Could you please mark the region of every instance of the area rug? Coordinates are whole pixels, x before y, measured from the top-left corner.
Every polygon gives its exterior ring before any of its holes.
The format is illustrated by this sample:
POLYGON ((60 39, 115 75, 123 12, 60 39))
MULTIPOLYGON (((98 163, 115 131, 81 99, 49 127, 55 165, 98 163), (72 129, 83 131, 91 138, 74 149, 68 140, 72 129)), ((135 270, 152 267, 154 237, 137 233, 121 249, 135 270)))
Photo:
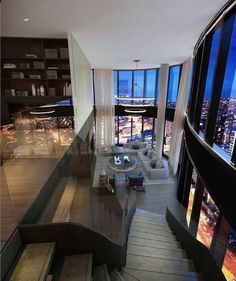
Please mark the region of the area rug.
MULTIPOLYGON (((116 176, 116 184, 120 186, 121 186, 125 185, 126 175, 126 173, 115 172, 109 168, 108 164, 108 160, 110 156, 105 156, 101 153, 96 156, 95 172, 94 173, 93 183, 92 187, 99 187, 100 185, 99 181, 100 175, 100 174, 104 173, 109 174, 115 174, 116 176)), ((174 177, 170 177, 167 179, 149 179, 145 170, 142 163, 138 157, 138 156, 132 154, 133 157, 137 160, 137 164, 135 169, 131 172, 141 172, 144 176, 144 184, 145 186, 154 185, 173 184, 175 183, 175 179, 174 177)), ((163 161, 168 161, 165 159, 163 159, 163 161)))

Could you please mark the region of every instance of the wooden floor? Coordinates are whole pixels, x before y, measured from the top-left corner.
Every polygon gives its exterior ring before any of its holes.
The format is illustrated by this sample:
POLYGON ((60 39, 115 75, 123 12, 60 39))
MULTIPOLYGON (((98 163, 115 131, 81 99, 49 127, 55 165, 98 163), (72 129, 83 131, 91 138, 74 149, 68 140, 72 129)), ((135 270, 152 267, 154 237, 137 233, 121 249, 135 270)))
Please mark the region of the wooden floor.
POLYGON ((40 159, 18 159, 6 160, 1 168, 1 238, 1 248, 8 239, 24 215, 51 174, 57 165, 60 159, 47 159, 44 158, 40 159))

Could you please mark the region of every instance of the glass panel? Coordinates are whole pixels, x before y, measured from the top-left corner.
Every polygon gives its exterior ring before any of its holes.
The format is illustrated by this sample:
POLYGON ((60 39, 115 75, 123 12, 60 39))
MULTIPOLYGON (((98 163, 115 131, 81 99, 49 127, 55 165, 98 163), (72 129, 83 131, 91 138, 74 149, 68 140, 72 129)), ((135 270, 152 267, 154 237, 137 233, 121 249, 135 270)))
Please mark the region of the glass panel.
MULTIPOLYGON (((118 96, 121 97, 132 97, 132 71, 119 71, 119 91, 118 96)), ((119 101, 119 103, 130 103, 130 101, 126 101, 122 100, 123 101, 119 101)))
POLYGON ((136 117, 132 117, 132 140, 135 141, 141 141, 142 139, 142 116, 136 116, 138 117, 134 116, 136 117))
POLYGON ((190 191, 189 196, 187 212, 187 214, 186 218, 188 226, 189 226, 191 217, 192 210, 194 198, 196 188, 197 178, 197 174, 195 169, 193 168, 191 183, 190 191))
POLYGON ((128 117, 119 117, 119 143, 121 144, 126 143, 131 140, 131 117, 127 116, 128 117))
POLYGON ((179 82, 180 70, 180 66, 178 65, 179 66, 174 66, 170 67, 169 72, 169 79, 167 97, 167 107, 174 107, 175 109, 177 99, 179 82))
POLYGON ((116 115, 115 120, 115 144, 118 144, 118 137, 119 133, 118 128, 118 118, 116 115))
MULTIPOLYGON (((134 81, 133 96, 136 97, 143 97, 144 89, 144 71, 142 70, 137 70, 139 71, 134 71, 134 81)), ((139 101, 135 100, 134 99, 133 104, 143 104, 143 100, 139 101)))
POLYGON ((232 156, 233 149, 236 135, 236 19, 234 25, 230 46, 227 62, 224 79, 219 107, 215 129, 214 142, 220 148, 229 155, 232 156))
MULTIPOLYGON (((118 88, 117 89, 118 83, 118 71, 114 70, 116 71, 113 71, 114 81, 114 96, 116 97, 118 94, 117 90, 118 88)), ((114 103, 117 104, 117 100, 115 99, 114 98, 114 103)))
POLYGON ((168 155, 169 155, 171 143, 171 137, 173 129, 173 122, 167 121, 165 122, 165 126, 164 143, 164 153, 168 155))
POLYGON ((219 30, 216 30, 213 36, 212 41, 210 55, 208 68, 205 89, 203 101, 203 105, 201 113, 200 126, 200 131, 205 132, 205 130, 207 119, 208 112, 212 86, 214 75, 215 68, 217 55, 218 48, 221 30, 222 29, 217 29, 219 30))
MULTIPOLYGON (((156 69, 151 69, 153 70, 146 70, 146 84, 145 93, 146 97, 155 97, 156 83, 156 69)), ((154 105, 155 100, 149 100, 151 101, 146 101, 145 104, 152 105, 154 105)))
POLYGON ((147 144, 152 144, 153 132, 153 118, 145 117, 143 119, 144 128, 143 126, 143 138, 144 142, 149 143, 147 144))
POLYGON ((228 242, 228 246, 226 252, 222 270, 225 276, 228 281, 235 281, 236 279, 236 234, 232 229, 231 231, 228 242))
POLYGON ((213 237, 215 225, 216 225, 219 215, 219 211, 213 200, 210 196, 206 189, 204 191, 203 198, 200 215, 199 220, 197 235, 197 239, 210 249, 211 242, 213 237))

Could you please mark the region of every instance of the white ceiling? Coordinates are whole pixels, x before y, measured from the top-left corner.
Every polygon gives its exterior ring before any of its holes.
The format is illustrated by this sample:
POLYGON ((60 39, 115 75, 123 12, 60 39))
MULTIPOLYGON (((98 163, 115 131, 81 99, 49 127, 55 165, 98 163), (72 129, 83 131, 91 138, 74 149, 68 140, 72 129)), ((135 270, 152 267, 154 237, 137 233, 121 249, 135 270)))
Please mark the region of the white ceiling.
POLYGON ((34 37, 65 37, 67 32, 73 32, 93 68, 134 68, 133 59, 138 58, 142 61, 137 67, 155 67, 163 63, 169 63, 173 64, 181 62, 188 56, 192 54, 193 48, 200 34, 220 8, 228 1, 224 0, 2 0, 2 36, 34 37), (23 18, 29 18, 29 22, 24 22, 23 18))

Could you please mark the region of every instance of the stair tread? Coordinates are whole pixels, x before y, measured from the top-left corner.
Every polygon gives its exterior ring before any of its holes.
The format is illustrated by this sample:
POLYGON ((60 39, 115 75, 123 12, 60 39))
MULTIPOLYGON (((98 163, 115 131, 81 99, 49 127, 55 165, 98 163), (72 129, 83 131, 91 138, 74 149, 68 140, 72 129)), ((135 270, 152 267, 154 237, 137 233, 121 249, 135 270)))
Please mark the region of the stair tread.
POLYGON ((153 216, 161 217, 165 218, 165 215, 153 212, 138 208, 136 208, 136 213, 141 214, 153 216))
POLYGON ((123 269, 122 269, 121 273, 122 277, 126 280, 124 281, 137 281, 140 280, 131 275, 123 269))
POLYGON ((127 249, 127 253, 130 254, 140 255, 153 257, 157 257, 171 259, 187 259, 184 251, 182 250, 165 249, 149 247, 145 246, 135 245, 128 245, 127 249))
POLYGON ((141 256, 131 255, 127 253, 126 264, 126 268, 142 270, 157 272, 167 273, 172 274, 180 274, 190 276, 195 276, 196 273, 195 270, 193 263, 188 261, 188 260, 183 261, 169 260, 151 257, 147 257, 141 256))
POLYGON ((92 270, 92 254, 84 254, 82 255, 73 255, 65 256, 61 274, 59 280, 60 281, 65 281, 63 280, 72 281, 89 281, 91 280, 92 270))
POLYGON ((179 274, 179 275, 165 273, 157 272, 152 272, 140 270, 136 270, 124 268, 123 270, 127 273, 137 279, 134 280, 145 281, 201 281, 201 276, 196 274, 196 276, 187 276, 179 274))
POLYGON ((141 222, 133 221, 132 223, 132 227, 139 227, 151 229, 157 230, 161 230, 172 233, 171 229, 168 226, 148 224, 141 222))
POLYGON ((126 281, 124 279, 117 269, 113 270, 110 274, 110 280, 113 281, 126 281))
POLYGON ((171 241, 173 242, 167 241, 153 240, 140 238, 136 237, 133 237, 129 236, 128 245, 133 244, 147 246, 162 248, 172 249, 175 248, 181 248, 181 246, 179 242, 171 241))
POLYGON ((143 223, 151 225, 152 225, 167 226, 165 227, 169 228, 168 224, 165 222, 156 221, 152 220, 146 220, 142 218, 136 218, 138 217, 134 218, 133 217, 133 222, 143 223))
POLYGON ((107 267, 104 263, 103 265, 97 266, 93 269, 93 281, 110 281, 109 273, 108 272, 107 267))
POLYGON ((160 233, 160 234, 162 233, 164 235, 175 236, 172 231, 161 228, 156 229, 145 227, 141 227, 136 225, 132 225, 130 228, 130 230, 134 230, 142 232, 144 232, 152 234, 160 233))
POLYGON ((165 218, 154 217, 139 215, 141 214, 135 214, 133 218, 141 219, 149 221, 155 221, 163 223, 167 223, 165 218))
POLYGON ((54 254, 55 248, 55 243, 38 243, 36 244, 27 244, 14 270, 11 276, 10 281, 17 280, 29 280, 34 281, 45 280, 50 268, 54 254))
POLYGON ((138 237, 148 239, 162 241, 168 241, 173 242, 173 241, 175 242, 176 241, 176 237, 174 236, 172 237, 159 234, 153 234, 145 232, 142 232, 134 230, 130 230, 129 235, 134 237, 138 237))

